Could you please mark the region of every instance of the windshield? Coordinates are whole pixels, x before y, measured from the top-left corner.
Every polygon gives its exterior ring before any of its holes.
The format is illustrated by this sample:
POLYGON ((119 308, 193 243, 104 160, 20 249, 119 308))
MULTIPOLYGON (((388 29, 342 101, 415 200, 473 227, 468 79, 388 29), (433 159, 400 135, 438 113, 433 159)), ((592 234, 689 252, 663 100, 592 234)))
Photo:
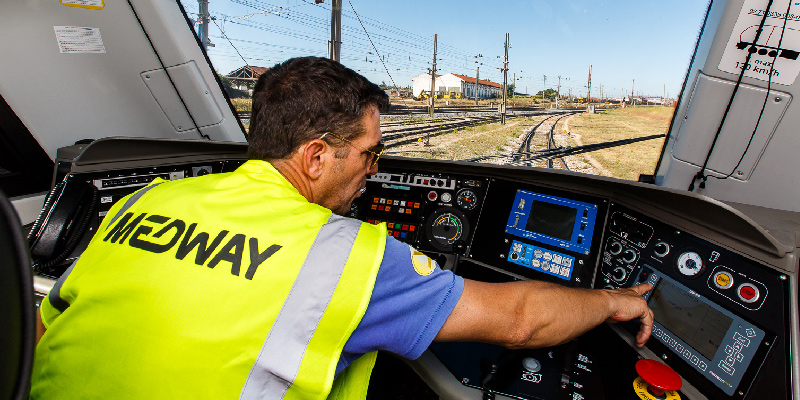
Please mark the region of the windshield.
POLYGON ((536 1, 491 3, 466 1, 425 2, 421 1, 392 2, 355 0, 289 0, 279 1, 241 0, 181 1, 199 36, 207 43, 207 52, 246 129, 248 125, 252 84, 265 69, 288 58, 310 55, 326 57, 338 54, 340 61, 383 87, 391 95, 392 109, 380 118, 388 154, 409 157, 557 168, 634 180, 654 172, 708 5, 698 1, 536 1), (340 37, 331 21, 341 20, 340 37), (335 10, 341 4, 341 18, 335 10))

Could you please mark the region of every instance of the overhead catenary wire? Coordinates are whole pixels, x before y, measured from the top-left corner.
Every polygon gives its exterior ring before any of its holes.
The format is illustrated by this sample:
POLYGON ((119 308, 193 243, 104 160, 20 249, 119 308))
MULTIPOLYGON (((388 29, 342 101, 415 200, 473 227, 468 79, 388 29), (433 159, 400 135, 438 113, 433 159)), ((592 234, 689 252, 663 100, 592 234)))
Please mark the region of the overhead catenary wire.
MULTIPOLYGON (((377 53, 376 48, 381 47, 380 56, 383 66, 383 72, 389 75, 391 81, 397 86, 394 76, 396 71, 423 71, 427 68, 428 56, 431 44, 425 37, 373 19, 359 15, 354 11, 344 9, 343 19, 349 21, 359 21, 360 28, 345 23, 342 28, 343 38, 348 42, 348 51, 363 56, 347 59, 350 67, 359 71, 378 71, 373 65, 374 59, 365 60, 363 54, 370 52, 377 53)), ((244 15, 225 15, 211 11, 219 20, 218 29, 227 24, 234 24, 246 29, 256 29, 293 38, 304 42, 327 45, 327 37, 321 34, 326 31, 328 20, 303 12, 303 8, 313 7, 329 11, 330 7, 307 0, 303 0, 296 6, 282 8, 274 4, 260 0, 229 0, 233 3, 254 9, 244 15), (259 18, 279 18, 290 23, 285 26, 261 22, 259 18)), ((312 54, 322 54, 322 51, 307 51, 311 46, 294 46, 298 49, 284 49, 280 60, 265 54, 257 54, 258 47, 249 48, 238 46, 227 55, 227 45, 240 44, 241 36, 226 30, 226 46, 218 46, 208 51, 223 58, 248 60, 252 63, 259 60, 278 61, 287 58, 312 54)), ((441 42, 440 56, 442 68, 451 70, 456 73, 464 71, 465 60, 471 58, 473 51, 468 51, 441 42)), ((498 77, 490 75, 486 77, 496 82, 498 77)), ((490 65, 497 64, 489 61, 490 65)))
POLYGON ((397 86, 391 74, 386 67, 386 65, 378 50, 374 43, 370 37, 360 18, 355 10, 353 5, 351 1, 348 1, 359 22, 364 30, 364 32, 367 36, 376 52, 384 67, 384 68, 392 81, 394 89, 397 89, 397 86))

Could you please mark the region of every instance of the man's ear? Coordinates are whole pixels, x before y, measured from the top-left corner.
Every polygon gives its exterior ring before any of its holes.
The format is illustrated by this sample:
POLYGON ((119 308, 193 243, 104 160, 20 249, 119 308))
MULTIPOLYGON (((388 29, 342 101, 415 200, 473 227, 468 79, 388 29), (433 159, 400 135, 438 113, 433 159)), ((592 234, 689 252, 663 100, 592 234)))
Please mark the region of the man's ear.
POLYGON ((301 147, 303 171, 310 179, 316 180, 322 175, 324 166, 328 159, 329 145, 322 140, 316 139, 306 143, 301 147))

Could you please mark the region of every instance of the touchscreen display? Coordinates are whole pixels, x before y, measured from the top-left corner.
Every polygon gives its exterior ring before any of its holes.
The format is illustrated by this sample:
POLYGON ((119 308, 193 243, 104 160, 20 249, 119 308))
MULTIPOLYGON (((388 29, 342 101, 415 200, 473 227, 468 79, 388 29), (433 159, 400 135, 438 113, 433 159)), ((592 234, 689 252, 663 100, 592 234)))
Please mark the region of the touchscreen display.
POLYGON ((527 231, 537 233, 564 240, 570 240, 577 215, 577 209, 562 205, 533 200, 530 213, 525 227, 527 231))
POLYGON ((692 292, 683 290, 674 284, 666 280, 662 280, 653 291, 649 304, 655 315, 655 320, 709 360, 713 360, 733 321, 730 317, 711 307, 692 292))
POLYGON ((577 253, 589 254, 599 205, 518 189, 510 211, 506 228, 506 233, 522 238, 557 247, 577 253))

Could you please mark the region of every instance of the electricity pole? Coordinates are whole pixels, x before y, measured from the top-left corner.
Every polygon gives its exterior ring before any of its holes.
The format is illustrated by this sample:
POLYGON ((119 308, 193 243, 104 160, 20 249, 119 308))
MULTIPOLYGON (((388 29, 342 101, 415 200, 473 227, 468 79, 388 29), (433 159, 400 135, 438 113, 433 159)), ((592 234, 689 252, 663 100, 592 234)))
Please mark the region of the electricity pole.
POLYGON ((507 90, 507 80, 508 58, 509 33, 506 33, 504 46, 505 48, 505 52, 503 72, 504 76, 503 85, 503 101, 501 113, 501 124, 505 124, 506 120, 506 112, 507 90))
POLYGON ((635 92, 634 91, 635 80, 636 79, 632 80, 631 101, 631 105, 635 107, 635 103, 633 97, 635 92))
POLYGON ((331 5, 331 38, 329 44, 329 53, 330 59, 336 62, 340 62, 341 31, 342 0, 332 0, 331 5))
POLYGON ((207 51, 208 43, 209 14, 208 7, 208 0, 198 0, 199 6, 199 20, 198 33, 203 49, 207 51))
POLYGON ((476 68, 476 72, 475 91, 475 103, 476 107, 478 105, 478 101, 479 95, 478 96, 479 84, 479 70, 480 66, 479 64, 476 68))
POLYGON ((557 96, 556 98, 555 107, 557 110, 559 106, 558 103, 558 102, 560 95, 561 77, 562 76, 558 76, 557 96))
POLYGON ((543 75, 543 86, 542 95, 544 107, 546 110, 547 106, 545 102, 546 96, 545 97, 546 83, 546 75, 543 75))
POLYGON ((590 64, 589 71, 588 79, 587 92, 587 108, 591 103, 591 70, 592 66, 590 64))
POLYGON ((436 62, 437 52, 437 44, 438 34, 434 34, 434 48, 432 65, 431 76, 431 80, 430 103, 430 117, 433 118, 434 116, 435 89, 436 62))

